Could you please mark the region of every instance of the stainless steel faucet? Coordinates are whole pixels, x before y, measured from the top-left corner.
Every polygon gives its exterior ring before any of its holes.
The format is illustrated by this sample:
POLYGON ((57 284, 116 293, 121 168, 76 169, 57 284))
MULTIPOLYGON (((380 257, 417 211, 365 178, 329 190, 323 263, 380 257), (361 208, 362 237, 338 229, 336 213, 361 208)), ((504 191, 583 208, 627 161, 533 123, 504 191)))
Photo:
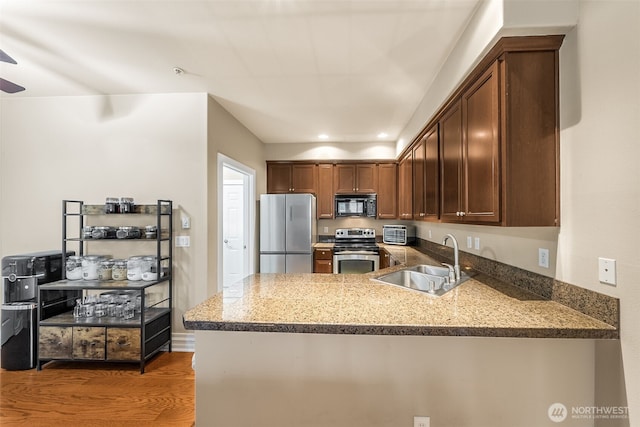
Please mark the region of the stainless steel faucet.
POLYGON ((461 275, 459 261, 459 254, 458 243, 455 237, 451 234, 446 234, 443 240, 443 245, 446 245, 447 242, 450 237, 453 243, 454 253, 454 269, 455 279, 456 281, 460 280, 461 275))

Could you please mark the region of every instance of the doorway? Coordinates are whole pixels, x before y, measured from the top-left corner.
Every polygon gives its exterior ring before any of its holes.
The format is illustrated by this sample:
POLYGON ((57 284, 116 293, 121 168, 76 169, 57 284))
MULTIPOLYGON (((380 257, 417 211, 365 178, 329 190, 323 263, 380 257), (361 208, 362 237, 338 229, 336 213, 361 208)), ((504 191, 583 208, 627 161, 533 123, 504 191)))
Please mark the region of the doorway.
POLYGON ((253 199, 255 174, 254 170, 221 154, 218 154, 218 173, 219 179, 218 192, 219 196, 218 247, 218 276, 219 290, 223 291, 225 297, 237 297, 242 296, 242 290, 241 279, 253 273, 253 249, 255 216, 253 199))

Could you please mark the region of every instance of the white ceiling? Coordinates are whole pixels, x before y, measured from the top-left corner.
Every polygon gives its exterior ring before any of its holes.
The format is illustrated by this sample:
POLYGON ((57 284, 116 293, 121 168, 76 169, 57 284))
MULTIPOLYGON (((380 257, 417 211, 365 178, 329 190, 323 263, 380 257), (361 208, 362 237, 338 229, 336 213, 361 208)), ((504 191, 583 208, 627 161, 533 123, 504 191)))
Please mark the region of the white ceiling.
POLYGON ((16 60, 18 65, 0 63, 0 76, 26 87, 26 91, 12 95, 0 93, 0 97, 25 97, 188 92, 208 92, 265 143, 300 142, 317 142, 320 132, 329 135, 328 142, 368 142, 378 140, 378 133, 387 133, 383 140, 395 141, 415 110, 481 0, 212 0, 206 1, 124 0, 0 0, 0 48, 16 60), (173 67, 181 67, 186 73, 176 76, 173 67))

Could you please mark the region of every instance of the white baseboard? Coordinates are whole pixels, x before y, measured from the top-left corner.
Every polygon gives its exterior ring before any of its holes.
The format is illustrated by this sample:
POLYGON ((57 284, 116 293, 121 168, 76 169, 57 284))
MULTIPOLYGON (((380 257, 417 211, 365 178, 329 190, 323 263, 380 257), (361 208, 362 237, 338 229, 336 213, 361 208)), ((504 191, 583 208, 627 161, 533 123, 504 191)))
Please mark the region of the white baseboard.
POLYGON ((195 352, 195 333, 172 333, 172 351, 179 352, 195 352))

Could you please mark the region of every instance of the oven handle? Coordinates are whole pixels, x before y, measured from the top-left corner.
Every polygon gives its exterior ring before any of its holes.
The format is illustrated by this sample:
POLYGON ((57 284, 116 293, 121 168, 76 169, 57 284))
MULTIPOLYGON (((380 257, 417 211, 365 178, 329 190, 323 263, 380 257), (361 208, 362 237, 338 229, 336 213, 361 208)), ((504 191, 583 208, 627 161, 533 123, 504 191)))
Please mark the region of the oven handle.
POLYGON ((335 252, 333 253, 337 256, 342 255, 370 255, 379 256, 379 253, 377 252, 362 250, 356 250, 352 251, 343 251, 335 252))

